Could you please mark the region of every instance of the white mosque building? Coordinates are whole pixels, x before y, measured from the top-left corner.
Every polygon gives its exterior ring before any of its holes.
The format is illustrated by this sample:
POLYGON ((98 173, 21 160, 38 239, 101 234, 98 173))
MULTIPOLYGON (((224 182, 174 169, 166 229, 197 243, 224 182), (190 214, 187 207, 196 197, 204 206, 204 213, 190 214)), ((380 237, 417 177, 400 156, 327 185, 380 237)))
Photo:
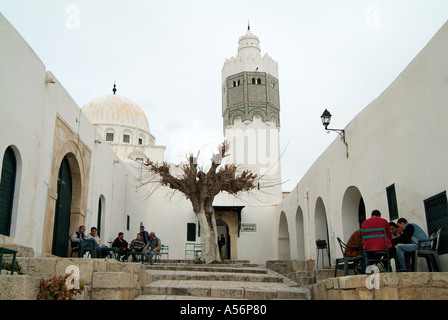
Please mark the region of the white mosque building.
MULTIPOLYGON (((446 195, 448 184, 448 149, 446 145, 448 130, 445 124, 448 117, 448 26, 447 22, 419 54, 386 90, 355 117, 344 129, 346 144, 338 138, 325 150, 288 195, 284 196, 281 189, 280 134, 280 102, 278 63, 266 54, 261 55, 260 40, 249 30, 239 39, 237 55, 225 61, 222 70, 222 111, 224 136, 232 143, 229 160, 262 175, 259 186, 252 194, 239 197, 221 194, 214 201, 219 232, 226 235, 226 245, 223 252, 228 259, 249 260, 257 264, 276 259, 317 260, 316 239, 327 240, 329 250, 321 265, 331 265, 340 254, 336 237, 346 240, 373 209, 379 209, 388 221, 403 217, 418 224, 429 233, 443 227, 440 249, 442 268, 448 271, 448 259, 442 254, 448 252, 448 207, 446 195)), ((68 235, 81 225, 98 227, 102 242, 113 241, 119 232, 124 232, 126 241, 134 239, 141 225, 152 231, 170 248, 169 259, 184 259, 186 242, 200 243, 200 226, 189 201, 179 193, 172 194, 172 190, 151 184, 139 188, 145 172, 141 162, 145 157, 163 162, 165 146, 156 145, 156 138, 151 134, 147 117, 137 103, 119 94, 115 86, 110 94, 101 93, 80 108, 61 84, 8 21, 0 14, 0 36, 8 45, 0 47, 0 86, 4 92, 0 97, 0 246, 14 244, 33 248, 36 256, 68 256, 69 250, 68 235)))

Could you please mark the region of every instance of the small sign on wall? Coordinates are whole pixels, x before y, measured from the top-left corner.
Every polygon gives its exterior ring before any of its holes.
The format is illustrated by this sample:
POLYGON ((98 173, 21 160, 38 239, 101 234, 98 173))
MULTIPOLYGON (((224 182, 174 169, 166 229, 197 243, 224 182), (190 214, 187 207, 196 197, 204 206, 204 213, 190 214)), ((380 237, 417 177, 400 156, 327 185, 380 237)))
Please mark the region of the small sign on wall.
POLYGON ((257 225, 254 223, 242 223, 241 226, 241 231, 244 232, 256 232, 257 230, 257 225))

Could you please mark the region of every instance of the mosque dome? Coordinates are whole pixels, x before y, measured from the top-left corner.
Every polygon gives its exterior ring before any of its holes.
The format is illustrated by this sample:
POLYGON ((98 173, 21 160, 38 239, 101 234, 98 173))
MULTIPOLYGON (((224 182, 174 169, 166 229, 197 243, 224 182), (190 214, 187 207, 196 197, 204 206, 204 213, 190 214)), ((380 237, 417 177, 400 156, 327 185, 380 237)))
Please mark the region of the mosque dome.
POLYGON ((113 94, 107 94, 95 98, 91 100, 81 108, 83 112, 93 125, 108 125, 126 127, 140 130, 149 133, 149 126, 147 117, 139 105, 130 99, 121 95, 113 94))

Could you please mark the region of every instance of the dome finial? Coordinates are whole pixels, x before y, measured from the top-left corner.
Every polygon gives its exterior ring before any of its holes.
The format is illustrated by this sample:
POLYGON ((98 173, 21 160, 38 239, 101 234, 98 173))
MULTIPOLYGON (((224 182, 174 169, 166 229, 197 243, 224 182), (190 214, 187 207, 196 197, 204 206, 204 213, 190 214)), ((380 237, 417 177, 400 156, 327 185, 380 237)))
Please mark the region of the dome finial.
POLYGON ((117 90, 116 87, 115 81, 114 80, 114 85, 112 90, 114 95, 115 95, 117 90))
POLYGON ((250 21, 248 19, 248 31, 250 31, 250 21))

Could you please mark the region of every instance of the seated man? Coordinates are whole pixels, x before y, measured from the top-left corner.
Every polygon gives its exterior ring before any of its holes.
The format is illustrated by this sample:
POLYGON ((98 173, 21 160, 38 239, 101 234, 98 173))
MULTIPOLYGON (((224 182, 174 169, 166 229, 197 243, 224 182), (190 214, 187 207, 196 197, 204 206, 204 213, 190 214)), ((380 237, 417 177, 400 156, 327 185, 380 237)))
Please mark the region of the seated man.
MULTIPOLYGON (((418 225, 414 223, 408 223, 405 218, 400 218, 397 222, 401 235, 391 240, 396 247, 397 267, 397 271, 409 271, 408 268, 405 257, 405 252, 410 252, 414 251, 418 249, 418 240, 425 240, 429 239, 425 232, 418 225)), ((427 245, 430 246, 430 242, 428 241, 427 245)))
POLYGON ((148 262, 152 265, 153 264, 152 260, 154 255, 160 253, 161 249, 161 241, 160 239, 156 237, 154 232, 150 232, 149 236, 150 240, 149 241, 145 246, 143 250, 144 256, 145 261, 150 261, 148 262))
POLYGON ((346 244, 349 246, 354 246, 359 247, 358 249, 354 248, 346 247, 344 253, 345 257, 356 257, 362 254, 361 247, 362 249, 362 240, 361 229, 358 229, 353 233, 349 239, 346 244))
POLYGON ((96 238, 86 238, 85 233, 84 235, 85 230, 85 226, 81 225, 78 231, 76 231, 70 235, 70 239, 72 242, 80 245, 79 248, 93 247, 96 250, 90 250, 92 258, 96 258, 96 252, 99 251, 100 246, 99 245, 95 239, 96 238))
MULTIPOLYGON (((131 252, 142 252, 143 248, 144 248, 145 244, 142 240, 141 235, 139 232, 136 239, 132 240, 130 245, 129 248, 131 252)), ((132 257, 133 261, 136 261, 135 255, 133 253, 132 257)))
MULTIPOLYGON (((97 232, 97 228, 92 226, 91 231, 86 237, 86 239, 95 239, 98 244, 101 248, 104 248, 108 246, 102 242, 99 237, 97 232)), ((112 253, 109 249, 109 251, 106 251, 106 256, 109 252, 109 254, 113 254, 112 253)), ((101 257, 101 251, 100 253, 100 259, 101 257)), ((103 252, 105 252, 104 250, 103 252)))
POLYGON ((383 238, 379 238, 367 239, 364 240, 364 249, 371 251, 384 251, 386 248, 389 254, 389 259, 395 258, 395 247, 392 245, 389 224, 385 219, 381 218, 381 213, 377 210, 373 210, 371 214, 371 218, 367 219, 362 224, 362 228, 363 230, 367 229, 384 228, 386 235, 386 244, 383 238), (385 247, 387 243, 387 248, 385 247))
POLYGON ((114 241, 112 245, 112 247, 116 247, 119 249, 119 253, 120 261, 123 261, 126 255, 126 253, 128 249, 128 245, 127 241, 123 239, 124 237, 124 236, 123 232, 119 232, 118 235, 118 236, 114 241))

